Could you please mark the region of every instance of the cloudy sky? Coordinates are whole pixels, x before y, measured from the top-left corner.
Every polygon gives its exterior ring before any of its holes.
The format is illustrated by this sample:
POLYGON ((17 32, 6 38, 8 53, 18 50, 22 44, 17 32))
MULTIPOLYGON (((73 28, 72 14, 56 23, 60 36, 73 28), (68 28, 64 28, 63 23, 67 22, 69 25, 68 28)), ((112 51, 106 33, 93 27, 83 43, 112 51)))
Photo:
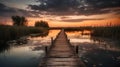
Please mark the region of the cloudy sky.
POLYGON ((120 24, 120 0, 0 0, 0 24, 12 24, 11 16, 15 15, 24 16, 28 19, 28 22, 30 26, 34 25, 34 22, 39 20, 43 20, 48 21, 49 25, 52 26, 85 26, 93 25, 94 26, 107 25, 111 24, 116 25, 120 24))

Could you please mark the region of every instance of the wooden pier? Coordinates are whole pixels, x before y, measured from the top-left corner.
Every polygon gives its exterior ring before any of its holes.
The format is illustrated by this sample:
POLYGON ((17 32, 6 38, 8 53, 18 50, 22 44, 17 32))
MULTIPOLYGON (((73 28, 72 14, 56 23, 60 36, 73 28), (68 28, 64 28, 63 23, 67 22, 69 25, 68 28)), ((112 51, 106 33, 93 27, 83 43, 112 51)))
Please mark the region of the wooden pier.
POLYGON ((47 51, 46 55, 43 59, 39 65, 39 67, 85 67, 84 63, 80 61, 80 59, 77 54, 75 50, 70 43, 68 39, 66 34, 65 34, 64 30, 61 30, 58 35, 57 35, 55 40, 53 41, 51 46, 50 47, 47 51))

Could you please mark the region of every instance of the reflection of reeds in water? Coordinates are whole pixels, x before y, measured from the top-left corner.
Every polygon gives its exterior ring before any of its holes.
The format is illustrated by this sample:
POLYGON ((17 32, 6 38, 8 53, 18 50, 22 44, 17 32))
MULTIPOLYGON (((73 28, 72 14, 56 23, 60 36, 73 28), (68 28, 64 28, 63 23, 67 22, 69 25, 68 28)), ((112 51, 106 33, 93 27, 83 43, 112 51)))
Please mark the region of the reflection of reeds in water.
POLYGON ((9 51, 10 47, 10 45, 4 44, 5 45, 0 45, 0 53, 4 52, 5 50, 8 51, 9 51))
MULTIPOLYGON (((101 37, 112 38, 119 39, 120 41, 120 26, 116 26, 108 25, 109 26, 104 27, 106 26, 96 27, 89 26, 83 27, 63 27, 63 30, 64 28, 66 32, 80 31, 83 33, 84 33, 84 30, 89 30, 92 32, 88 33, 92 35, 92 36, 101 37)), ((57 28, 55 29, 60 29, 58 28, 57 28)), ((85 34, 86 34, 86 33, 85 32, 85 34)))
POLYGON ((102 27, 104 26, 98 27, 94 27, 90 26, 92 27, 88 26, 89 27, 76 27, 72 28, 71 26, 71 28, 67 27, 69 28, 64 28, 66 32, 67 30, 68 32, 72 31, 70 32, 77 31, 81 31, 83 35, 83 33, 85 34, 87 34, 83 32, 85 31, 83 30, 88 30, 92 31, 88 34, 91 34, 91 36, 101 37, 110 38, 119 39, 120 41, 120 26, 110 26, 102 27))
POLYGON ((7 41, 15 39, 18 39, 19 37, 26 36, 33 33, 35 34, 36 33, 45 33, 43 32, 47 31, 47 29, 39 27, 40 28, 35 27, 31 27, 19 26, 2 26, 1 24, 0 29, 0 44, 3 44, 7 41))
POLYGON ((91 35, 93 36, 102 37, 112 38, 119 39, 120 41, 120 26, 112 26, 110 27, 95 27, 94 26, 93 31, 91 35))

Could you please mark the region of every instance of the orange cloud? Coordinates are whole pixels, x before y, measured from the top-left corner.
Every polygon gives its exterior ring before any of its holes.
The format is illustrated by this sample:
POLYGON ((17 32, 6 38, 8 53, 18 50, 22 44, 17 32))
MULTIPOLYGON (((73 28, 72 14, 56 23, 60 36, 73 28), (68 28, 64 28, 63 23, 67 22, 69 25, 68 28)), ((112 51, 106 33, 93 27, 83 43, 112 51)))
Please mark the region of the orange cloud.
POLYGON ((28 20, 28 25, 30 26, 34 26, 35 21, 38 21, 43 20, 47 21, 50 27, 72 27, 76 26, 74 27, 85 26, 101 26, 114 25, 120 25, 120 18, 112 18, 101 20, 88 20, 81 22, 70 22, 72 23, 67 22, 63 22, 55 20, 56 21, 52 20, 53 21, 49 20, 48 20, 44 18, 45 19, 41 18, 28 18, 29 22, 28 20))

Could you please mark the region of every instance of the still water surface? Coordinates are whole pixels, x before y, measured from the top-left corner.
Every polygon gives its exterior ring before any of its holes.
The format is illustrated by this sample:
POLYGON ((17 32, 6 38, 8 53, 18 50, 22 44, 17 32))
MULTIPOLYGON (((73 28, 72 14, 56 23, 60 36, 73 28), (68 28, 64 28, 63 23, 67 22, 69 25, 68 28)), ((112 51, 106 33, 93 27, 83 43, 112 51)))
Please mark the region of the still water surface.
MULTIPOLYGON (((120 44, 113 40, 102 38, 91 37, 89 34, 91 33, 88 31, 84 31, 85 34, 87 34, 87 35, 83 35, 82 36, 81 31, 72 31, 70 32, 66 32, 70 41, 71 42, 73 46, 79 46, 79 54, 78 54, 81 60, 85 63, 87 67, 120 67, 120 44)), ((0 67, 37 67, 39 64, 41 60, 44 56, 45 55, 44 46, 49 46, 51 43, 51 37, 55 38, 58 33, 61 30, 50 30, 48 35, 44 37, 38 36, 40 37, 28 37, 28 43, 26 44, 20 45, 10 44, 6 46, 0 47, 0 67)))

